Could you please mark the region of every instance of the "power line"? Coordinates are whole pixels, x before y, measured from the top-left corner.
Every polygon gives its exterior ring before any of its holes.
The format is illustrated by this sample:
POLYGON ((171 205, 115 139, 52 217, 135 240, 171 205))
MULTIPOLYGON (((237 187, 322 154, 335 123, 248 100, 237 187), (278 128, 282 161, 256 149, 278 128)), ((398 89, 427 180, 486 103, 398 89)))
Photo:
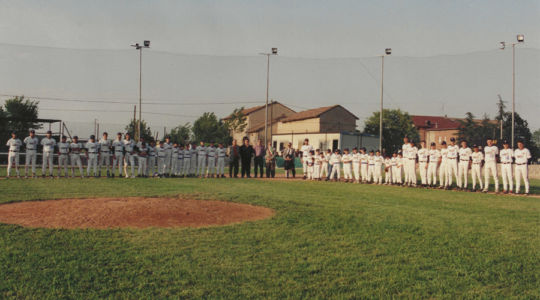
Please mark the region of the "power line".
MULTIPOLYGON (((73 112, 96 112, 117 113, 133 113, 133 111, 123 110, 104 110, 82 109, 74 109, 52 108, 40 108, 40 110, 45 111, 52 111, 73 112)), ((194 116, 177 114, 166 113, 150 112, 145 112, 145 114, 158 115, 172 116, 176 117, 193 118, 198 118, 198 116, 194 116)))

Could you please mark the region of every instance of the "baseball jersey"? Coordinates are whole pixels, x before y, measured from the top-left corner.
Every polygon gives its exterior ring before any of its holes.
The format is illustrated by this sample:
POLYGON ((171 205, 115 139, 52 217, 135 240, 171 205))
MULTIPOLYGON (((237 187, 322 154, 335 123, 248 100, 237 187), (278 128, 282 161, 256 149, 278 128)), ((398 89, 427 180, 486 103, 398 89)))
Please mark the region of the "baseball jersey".
POLYGON ((32 137, 28 136, 23 141, 26 146, 26 150, 29 151, 33 151, 37 150, 37 147, 39 143, 39 141, 37 137, 32 137))
POLYGON ((448 158, 448 149, 446 148, 442 148, 440 151, 440 153, 442 158, 442 162, 446 162, 448 158))
POLYGON ((217 148, 217 157, 220 158, 224 158, 226 155, 227 149, 225 148, 217 148))
POLYGON ((407 143, 402 146, 402 156, 406 158, 408 158, 409 152, 410 147, 411 149, 411 145, 407 143))
POLYGON ((97 154, 99 148, 99 144, 95 142, 90 142, 90 141, 85 144, 85 145, 86 150, 87 148, 88 154, 97 154))
POLYGON ((178 159, 179 155, 177 154, 179 154, 179 150, 178 148, 173 146, 172 149, 172 159, 178 159))
POLYGON ((59 151, 59 153, 62 154, 69 154, 70 144, 66 142, 60 142, 57 144, 59 151))
POLYGON ((302 153, 302 157, 304 158, 308 158, 310 154, 310 151, 314 150, 312 145, 302 145, 302 148, 301 146, 300 150, 302 153))
POLYGON ((448 153, 447 154, 447 158, 450 159, 456 159, 458 155, 459 149, 460 148, 456 145, 448 145, 447 148, 448 153))
POLYGON ((74 143, 76 142, 72 142, 69 146, 72 154, 80 154, 82 148, 82 144, 80 142, 74 143))
POLYGON ((114 148, 114 152, 117 153, 122 153, 124 148, 124 142, 121 140, 114 140, 116 141, 112 142, 112 147, 114 148))
POLYGON ((156 147, 157 156, 160 158, 164 158, 166 157, 166 153, 167 151, 165 146, 163 145, 162 147, 161 145, 156 147))
POLYGON ((148 148, 148 153, 149 157, 155 157, 156 155, 156 147, 149 145, 148 148))
POLYGON ((177 154, 178 156, 178 160, 183 160, 184 158, 184 150, 180 148, 178 148, 178 154, 177 154))
POLYGON ((529 150, 526 148, 522 148, 524 149, 517 149, 514 151, 514 155, 516 162, 517 165, 527 164, 529 159, 531 158, 531 154, 529 150))
POLYGON ((360 160, 361 164, 368 164, 369 155, 365 154, 360 154, 360 160))
POLYGON ((191 157, 191 151, 187 148, 183 150, 183 157, 186 159, 190 159, 191 157))
POLYGON ((215 158, 216 156, 216 148, 212 146, 207 148, 208 157, 211 158, 215 158))
POLYGON ((197 154, 200 157, 205 157, 207 154, 207 148, 203 146, 199 146, 196 148, 197 154))
POLYGON ((369 155, 368 158, 368 165, 370 165, 370 166, 375 164, 375 156, 369 155))
POLYGON ((376 167, 381 167, 384 161, 384 157, 379 155, 380 156, 375 156, 374 161, 376 167))
POLYGON ((471 156, 473 164, 480 164, 484 158, 484 156, 482 152, 473 152, 471 156))
POLYGON ((197 156, 197 150, 195 146, 192 146, 190 150, 191 155, 189 156, 192 158, 196 158, 197 156))
POLYGON ((392 166, 392 159, 390 158, 385 158, 384 161, 385 167, 389 167, 392 166))
POLYGON ((170 143, 164 142, 163 147, 165 151, 166 155, 172 155, 173 150, 173 146, 170 143))
POLYGON ((436 149, 430 149, 429 152, 429 162, 432 163, 438 163, 440 158, 441 158, 441 151, 440 151, 436 149))
POLYGON ((422 149, 418 150, 418 158, 419 162, 428 162, 429 154, 429 150, 425 148, 420 148, 422 149))
POLYGON ((9 146, 9 151, 12 152, 19 152, 19 150, 22 145, 22 143, 20 139, 16 138, 14 139, 12 138, 7 141, 6 146, 9 146))
POLYGON ((43 147, 43 151, 46 152, 50 152, 54 151, 54 148, 56 144, 56 141, 52 138, 48 138, 46 137, 41 140, 41 144, 43 147))
POLYGON ((391 166, 397 166, 398 162, 398 159, 400 158, 396 157, 392 157, 391 160, 391 166))
POLYGON ((408 151, 408 158, 411 159, 416 159, 418 151, 418 148, 414 146, 409 146, 408 151))
POLYGON ((460 161, 464 161, 468 162, 470 159, 472 154, 472 150, 468 147, 464 148, 463 147, 459 149, 459 155, 460 161))
POLYGON ((348 164, 351 163, 353 158, 351 154, 344 154, 342 157, 342 161, 344 164, 348 164))
POLYGON ((496 160, 496 156, 499 152, 498 148, 495 146, 486 146, 484 149, 485 162, 495 162, 496 160))
POLYGON ((360 153, 353 153, 352 156, 352 160, 353 164, 359 164, 360 162, 360 153))
POLYGON ((125 140, 127 139, 123 140, 123 145, 126 152, 126 153, 130 153, 134 151, 134 148, 135 144, 133 140, 125 140))
POLYGON ((513 155, 514 157, 514 152, 513 150, 509 148, 510 149, 501 149, 500 154, 499 153, 501 163, 505 164, 512 163, 513 155))
POLYGON ((306 159, 308 166, 313 166, 314 164, 314 158, 310 153, 306 158, 306 159))
POLYGON ((109 152, 112 144, 110 140, 102 138, 99 142, 98 145, 99 143, 100 152, 109 152))
POLYGON ((331 155, 330 158, 329 162, 333 165, 339 164, 341 161, 341 155, 339 154, 335 154, 335 153, 331 155))
POLYGON ((139 147, 138 145, 138 155, 139 157, 143 157, 143 158, 148 156, 148 152, 149 150, 148 146, 144 145, 143 147, 142 143, 139 147))

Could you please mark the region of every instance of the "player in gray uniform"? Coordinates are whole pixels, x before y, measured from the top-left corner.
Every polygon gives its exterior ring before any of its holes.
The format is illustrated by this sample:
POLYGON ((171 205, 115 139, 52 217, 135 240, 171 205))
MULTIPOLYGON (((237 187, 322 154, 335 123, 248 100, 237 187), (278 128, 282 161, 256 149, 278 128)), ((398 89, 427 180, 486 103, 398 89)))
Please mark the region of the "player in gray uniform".
POLYGON ((110 172, 111 154, 110 156, 112 143, 108 138, 108 133, 104 132, 102 136, 102 139, 98 142, 100 150, 99 151, 99 175, 101 178, 101 170, 104 165, 106 166, 106 171, 107 177, 110 177, 110 172))
POLYGON ((18 167, 19 167, 19 154, 20 148, 22 144, 21 140, 17 138, 16 132, 12 132, 11 135, 11 139, 9 139, 5 145, 9 147, 8 162, 7 173, 7 177, 10 177, 11 171, 11 170, 14 166, 16 172, 17 178, 20 178, 20 175, 18 167))
POLYGON ((207 168, 207 177, 214 177, 214 175, 217 175, 216 168, 217 149, 216 148, 213 142, 212 142, 208 148, 207 146, 207 155, 208 159, 207 168))
POLYGON ((191 155, 190 172, 190 176, 194 177, 196 176, 197 166, 197 160, 198 162, 197 153, 197 147, 196 143, 192 143, 190 151, 191 155))
POLYGON ((190 177, 191 161, 191 155, 190 144, 188 143, 184 149, 183 158, 184 156, 184 164, 183 169, 184 167, 183 173, 183 177, 190 177))
POLYGON ((225 177, 224 172, 225 160, 227 153, 227 149, 225 148, 224 147, 222 143, 219 143, 217 150, 217 166, 216 171, 218 179, 219 177, 223 178, 225 177))
POLYGON ((163 174, 165 177, 169 177, 169 174, 171 170, 172 162, 172 157, 173 147, 169 136, 165 136, 165 141, 163 144, 163 149, 165 150, 165 154, 163 170, 163 174))
POLYGON ((147 173, 149 176, 153 176, 155 175, 156 155, 155 141, 153 139, 150 143, 150 144, 148 147, 148 156, 147 169, 148 167, 147 173))
POLYGON ((71 171, 72 177, 75 177, 75 171, 74 169, 76 164, 79 168, 79 170, 81 178, 84 178, 84 174, 82 166, 81 153, 81 151, 83 147, 81 143, 79 141, 78 136, 74 136, 71 144, 70 145, 70 153, 71 167, 71 171))
POLYGON ((167 157, 165 144, 163 141, 159 141, 159 146, 156 147, 157 158, 158 162, 158 173, 159 177, 163 178, 165 175, 165 169, 166 165, 165 161, 167 157))
POLYGON ((176 173, 175 175, 179 177, 183 177, 183 169, 184 151, 184 147, 183 145, 179 145, 178 150, 178 156, 176 173))
POLYGON ((200 145, 196 148, 197 150, 197 171, 196 175, 201 178, 205 178, 204 177, 207 155, 207 148, 203 145, 205 145, 203 141, 200 141, 200 145))
POLYGON ((67 140, 66 136, 62 136, 61 141, 57 144, 58 150, 58 171, 57 175, 59 179, 61 176, 61 172, 63 166, 64 172, 64 177, 68 177, 69 152, 70 146, 67 140))
POLYGON ((171 163, 170 171, 169 173, 171 177, 175 177, 177 172, 178 162, 178 152, 179 148, 178 147, 178 142, 177 144, 176 142, 172 144, 171 153, 171 160, 170 165, 171 163))
POLYGON ((35 136, 35 132, 34 130, 30 130, 30 132, 29 136, 25 138, 23 142, 25 145, 26 150, 25 165, 25 178, 28 178, 28 171, 29 165, 31 165, 32 171, 32 177, 35 178, 36 176, 37 149, 37 148, 39 144, 39 139, 35 136))
POLYGON ((98 159, 99 145, 95 140, 95 136, 91 135, 88 141, 85 145, 87 157, 87 176, 90 177, 91 171, 93 168, 93 173, 94 177, 98 178, 98 173, 97 169, 98 163, 98 159))
POLYGON ((123 144, 125 152, 124 161, 124 170, 125 178, 129 178, 130 176, 127 171, 127 167, 129 163, 131 170, 131 178, 135 178, 135 159, 134 150, 135 144, 133 140, 131 138, 129 133, 125 133, 125 140, 124 138, 123 144))
POLYGON ((116 176, 115 175, 115 168, 119 169, 118 170, 118 176, 122 177, 123 160, 124 156, 124 143, 122 140, 122 133, 118 132, 120 133, 117 133, 117 138, 112 143, 112 147, 114 152, 113 157, 112 177, 116 176))
POLYGON ((145 141, 141 139, 142 140, 138 146, 138 161, 139 165, 138 172, 138 176, 144 178, 148 177, 147 161, 149 148, 148 147, 145 141))
POLYGON ((52 179, 53 177, 53 158, 54 150, 56 143, 56 142, 52 136, 52 132, 47 130, 46 137, 41 140, 41 145, 43 146, 42 177, 46 177, 46 171, 48 165, 49 171, 49 175, 52 179))

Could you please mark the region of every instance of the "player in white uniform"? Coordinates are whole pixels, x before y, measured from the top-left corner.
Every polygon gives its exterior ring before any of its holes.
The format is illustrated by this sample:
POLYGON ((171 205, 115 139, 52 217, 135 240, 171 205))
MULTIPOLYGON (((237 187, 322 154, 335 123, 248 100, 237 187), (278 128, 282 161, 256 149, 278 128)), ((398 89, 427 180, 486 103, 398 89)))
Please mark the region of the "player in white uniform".
POLYGON ((173 146, 172 144, 169 136, 166 136, 164 141, 163 146, 162 146, 165 152, 163 171, 163 175, 168 178, 171 171, 173 146))
POLYGON ((384 158, 381 154, 379 150, 377 150, 376 153, 374 161, 375 165, 374 166, 374 182, 379 185, 383 183, 382 172, 382 166, 384 162, 384 158))
POLYGON ((64 172, 64 177, 68 178, 68 173, 69 155, 70 145, 67 141, 67 140, 66 136, 62 136, 61 141, 57 144, 58 148, 58 173, 57 175, 59 179, 61 176, 61 170, 63 166, 64 172))
POLYGON ((441 156, 441 162, 439 166, 439 184, 440 182, 439 188, 447 188, 448 186, 448 170, 447 172, 448 158, 447 159, 448 152, 447 145, 446 141, 442 141, 441 144, 441 148, 440 152, 441 156))
POLYGON ((42 169, 42 176, 45 177, 47 167, 48 165, 49 171, 49 175, 52 179, 53 177, 53 158, 54 150, 56 143, 56 142, 52 137, 52 132, 47 130, 46 137, 41 140, 41 145, 43 146, 42 169))
POLYGON ((81 156, 81 151, 83 147, 81 143, 79 141, 78 136, 74 136, 72 141, 69 146, 70 148, 70 153, 71 171, 72 177, 75 177, 75 171, 74 169, 76 164, 79 168, 79 170, 81 178, 84 178, 84 174, 82 164, 81 156))
POLYGON ((330 157, 329 162, 332 166, 332 170, 329 178, 338 181, 340 180, 341 166, 341 157, 340 152, 337 148, 332 155, 330 157), (337 180, 333 178, 336 176, 337 180))
POLYGON ((503 145, 503 149, 500 150, 499 156, 501 164, 501 169, 503 185, 503 193, 513 193, 513 175, 512 168, 514 153, 513 149, 510 148, 508 142, 504 140, 503 145))
POLYGON ((429 151, 426 146, 426 142, 425 141, 421 141, 420 145, 420 149, 418 151, 418 157, 419 171, 421 179, 421 185, 424 187, 428 186, 427 179, 428 162, 429 158, 429 151))
POLYGON ((10 177, 11 173, 11 170, 14 166, 17 177, 18 178, 20 178, 19 167, 19 154, 20 148, 22 144, 21 140, 17 138, 16 132, 12 132, 11 134, 11 138, 7 141, 6 146, 10 147, 9 148, 8 158, 7 177, 10 177))
POLYGON ((135 142, 131 139, 131 137, 129 133, 125 133, 125 138, 123 141, 123 146, 125 151, 124 160, 124 170, 125 178, 129 178, 130 176, 127 171, 127 169, 128 163, 131 168, 131 178, 135 178, 135 154, 134 150, 135 146, 135 142))
POLYGON ((483 190, 483 184, 481 176, 481 172, 482 162, 484 159, 484 157, 483 153, 479 151, 479 147, 475 144, 473 147, 473 152, 471 156, 472 162, 471 168, 472 184, 472 191, 476 191, 476 181, 478 180, 480 188, 480 190, 483 190))
POLYGON ((367 183, 369 181, 368 172, 368 163, 369 156, 367 153, 367 152, 366 148, 361 148, 360 151, 360 172, 362 180, 363 183, 367 183))
POLYGON ((36 176, 37 149, 37 148, 39 144, 39 141, 37 137, 35 137, 35 132, 34 130, 30 130, 30 132, 29 136, 25 138, 23 142, 25 145, 26 150, 25 165, 25 177, 28 178, 28 171, 29 165, 31 165, 32 175, 33 178, 37 177, 36 176))
POLYGON ((458 173, 458 177, 457 184, 459 189, 467 190, 468 186, 468 171, 470 167, 470 163, 472 151, 467 145, 467 141, 461 141, 461 147, 459 150, 459 158, 458 173))
POLYGON ((218 145, 217 152, 217 177, 225 178, 224 172, 226 153, 227 155, 227 150, 223 145, 223 143, 219 143, 218 145))
POLYGON ((529 189, 528 166, 528 160, 531 159, 531 154, 529 150, 524 147, 523 141, 518 141, 517 143, 518 149, 514 150, 515 164, 516 191, 516 195, 520 193, 521 178, 524 180, 525 190, 525 194, 528 195, 529 193, 529 189))
POLYGON ((490 172, 494 179, 495 185, 495 192, 498 193, 499 189, 499 185, 497 169, 497 156, 499 152, 498 148, 493 145, 493 141, 490 139, 487 140, 487 145, 484 149, 484 159, 485 163, 484 168, 484 188, 483 192, 487 192, 489 189, 490 172))
POLYGON ((365 182, 374 183, 375 181, 375 154, 373 150, 369 152, 368 159, 368 164, 367 181, 365 182))
POLYGON ((351 154, 349 153, 349 149, 347 148, 342 152, 344 152, 342 158, 343 168, 344 178, 345 182, 352 182, 353 179, 352 174, 352 162, 353 158, 351 154))
POLYGON ((166 168, 166 164, 165 161, 167 158, 167 150, 164 141, 159 141, 159 145, 156 148, 157 157, 158 165, 158 174, 161 178, 165 177, 166 168))
POLYGON ((437 180, 437 171, 438 167, 441 162, 441 153, 440 151, 436 149, 436 145, 433 141, 430 146, 431 148, 428 153, 429 157, 428 169, 427 176, 427 182, 428 186, 432 187, 436 186, 437 180))
POLYGON ((392 155, 391 161, 392 173, 392 184, 396 184, 401 183, 401 169, 400 167, 398 171, 398 161, 401 159, 398 157, 398 153, 394 152, 392 155), (399 181, 398 179, 399 176, 399 181))
POLYGON ((388 156, 384 159, 385 180, 385 185, 389 185, 392 184, 392 158, 388 156))
POLYGON ((360 174, 360 158, 361 154, 359 153, 357 147, 353 148, 352 159, 353 173, 354 177, 354 181, 355 183, 359 183, 361 179, 360 174))
POLYGON ((99 145, 95 140, 95 136, 91 135, 89 139, 85 145, 87 160, 87 176, 90 177, 92 172, 94 177, 98 178, 98 171, 97 169, 98 165, 98 161, 99 145), (92 171, 93 168, 93 173, 92 171))
POLYGON ((314 159, 313 178, 316 180, 320 180, 320 176, 321 172, 322 161, 324 158, 324 156, 321 157, 321 153, 320 149, 317 149, 315 150, 314 159))
POLYGON ((321 165, 320 176, 318 176, 322 179, 329 179, 330 174, 329 173, 329 167, 330 169, 329 162, 331 154, 331 150, 328 149, 325 153, 324 151, 321 153, 324 158, 325 159, 321 159, 321 165))
POLYGON ((308 167, 307 172, 307 179, 312 180, 314 179, 314 165, 315 161, 314 152, 315 151, 311 150, 308 157, 307 162, 308 167))
POLYGON ((213 142, 211 142, 209 147, 207 147, 207 155, 208 159, 206 176, 209 177, 214 177, 214 174, 216 174, 216 165, 217 151, 215 146, 213 142))
POLYGON ((108 138, 108 133, 104 132, 100 141, 99 139, 99 149, 100 147, 99 154, 99 175, 101 178, 101 170, 104 165, 106 166, 106 173, 107 177, 110 177, 110 164, 111 160, 110 156, 112 143, 108 138))
POLYGON ((308 156, 309 156, 310 152, 310 151, 314 150, 313 147, 314 146, 309 145, 309 139, 306 138, 303 143, 302 148, 301 146, 300 150, 302 153, 303 174, 303 179, 306 179, 307 177, 307 164, 306 164, 308 156))
POLYGON ((408 159, 406 160, 409 165, 408 166, 409 173, 407 185, 410 186, 416 187, 417 182, 416 163, 418 149, 415 145, 413 141, 410 141, 410 145, 408 149, 408 159))
POLYGON ((197 152, 197 171, 196 175, 201 178, 205 178, 204 177, 207 155, 207 149, 204 145, 204 141, 200 141, 200 145, 196 148, 197 152))
POLYGON ((122 140, 122 133, 118 132, 120 133, 117 133, 117 138, 112 143, 112 147, 114 152, 113 156, 113 160, 112 177, 116 176, 115 175, 115 168, 119 169, 118 170, 118 176, 122 178, 122 171, 124 160, 124 143, 122 140))
POLYGON ((459 150, 459 146, 455 144, 455 139, 453 136, 450 140, 450 145, 448 145, 447 150, 448 151, 447 156, 447 166, 448 184, 448 188, 451 188, 453 183, 453 177, 457 178, 456 179, 456 184, 458 180, 458 174, 457 163, 459 150))
POLYGON ((408 137, 404 137, 403 141, 404 143, 402 146, 402 157, 403 155, 402 161, 404 176, 404 183, 407 184, 410 182, 409 177, 411 173, 410 174, 409 168, 410 170, 409 157, 409 150, 411 146, 408 137))

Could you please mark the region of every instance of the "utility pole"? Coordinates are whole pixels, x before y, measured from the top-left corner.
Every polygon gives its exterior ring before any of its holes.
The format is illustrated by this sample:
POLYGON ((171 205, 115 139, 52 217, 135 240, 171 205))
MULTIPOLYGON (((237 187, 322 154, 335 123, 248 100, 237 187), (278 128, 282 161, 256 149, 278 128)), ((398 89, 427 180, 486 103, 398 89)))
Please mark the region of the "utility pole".
MULTIPOLYGON (((150 42, 149 40, 145 40, 142 46, 138 43, 131 45, 133 47, 137 50, 139 51, 139 118, 137 122, 137 126, 135 139, 138 141, 140 138, 141 133, 142 113, 142 52, 143 48, 150 48, 150 42)), ((135 121, 135 116, 134 119, 135 121)))
POLYGON ((268 133, 268 111, 269 91, 269 80, 270 56, 273 55, 277 55, 278 51, 278 49, 276 48, 272 48, 270 53, 260 53, 258 54, 267 56, 267 76, 266 93, 265 114, 265 134, 264 143, 265 147, 267 145, 268 133))

